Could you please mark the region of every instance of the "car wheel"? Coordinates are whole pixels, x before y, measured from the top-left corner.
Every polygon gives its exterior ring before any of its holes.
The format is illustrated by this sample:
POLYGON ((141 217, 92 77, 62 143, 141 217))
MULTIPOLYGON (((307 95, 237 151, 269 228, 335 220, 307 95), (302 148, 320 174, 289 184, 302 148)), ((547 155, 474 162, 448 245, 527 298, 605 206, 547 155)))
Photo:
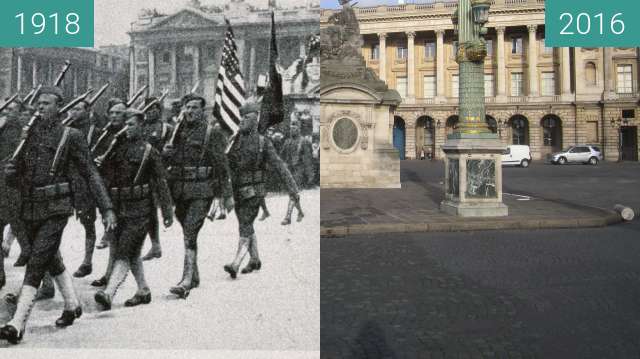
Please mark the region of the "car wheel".
POLYGON ((589 160, 589 164, 592 165, 597 165, 598 163, 598 159, 595 157, 591 157, 589 160))
POLYGON ((526 168, 529 166, 529 160, 525 159, 524 158, 521 162, 521 167, 526 168))
POLYGON ((567 163, 567 159, 564 157, 560 157, 558 160, 558 164, 559 164, 563 165, 567 163))

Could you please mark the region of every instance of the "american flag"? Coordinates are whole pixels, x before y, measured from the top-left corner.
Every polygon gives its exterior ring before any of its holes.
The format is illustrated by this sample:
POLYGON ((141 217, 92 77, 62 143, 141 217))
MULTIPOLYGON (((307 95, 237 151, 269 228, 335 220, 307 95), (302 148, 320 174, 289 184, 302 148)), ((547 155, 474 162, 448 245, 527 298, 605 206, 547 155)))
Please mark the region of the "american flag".
POLYGON ((226 20, 227 26, 221 63, 218 75, 217 86, 213 110, 213 114, 220 124, 230 132, 228 136, 235 136, 239 129, 239 123, 241 119, 239 109, 245 104, 245 89, 239 61, 237 54, 237 47, 234 39, 234 35, 230 23, 226 20))

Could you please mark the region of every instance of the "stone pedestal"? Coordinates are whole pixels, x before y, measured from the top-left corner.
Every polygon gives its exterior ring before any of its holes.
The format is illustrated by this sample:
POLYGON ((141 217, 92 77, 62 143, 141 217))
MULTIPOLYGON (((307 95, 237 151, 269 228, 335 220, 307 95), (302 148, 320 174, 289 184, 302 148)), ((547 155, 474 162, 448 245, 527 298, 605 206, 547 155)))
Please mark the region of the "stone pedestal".
POLYGON ((446 213, 462 217, 499 217, 508 215, 508 208, 502 201, 502 172, 501 155, 505 148, 495 134, 465 135, 456 134, 458 138, 449 138, 442 148, 445 154, 445 199, 441 204, 441 210, 446 213))

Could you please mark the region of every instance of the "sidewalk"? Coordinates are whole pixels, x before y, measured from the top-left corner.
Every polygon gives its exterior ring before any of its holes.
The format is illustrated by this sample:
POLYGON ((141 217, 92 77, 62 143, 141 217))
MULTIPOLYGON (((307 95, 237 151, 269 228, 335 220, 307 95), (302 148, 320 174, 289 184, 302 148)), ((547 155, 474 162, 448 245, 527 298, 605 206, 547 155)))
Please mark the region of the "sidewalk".
POLYGON ((439 205, 444 198, 444 186, 436 180, 431 179, 426 181, 406 180, 402 184, 402 189, 322 189, 321 194, 321 236, 327 237, 357 234, 398 233, 407 232, 439 232, 520 229, 539 229, 601 227, 620 222, 620 217, 616 212, 562 201, 552 201, 539 198, 524 196, 517 193, 505 193, 503 197, 504 202, 509 208, 509 217, 479 218, 460 218, 440 212, 439 205))

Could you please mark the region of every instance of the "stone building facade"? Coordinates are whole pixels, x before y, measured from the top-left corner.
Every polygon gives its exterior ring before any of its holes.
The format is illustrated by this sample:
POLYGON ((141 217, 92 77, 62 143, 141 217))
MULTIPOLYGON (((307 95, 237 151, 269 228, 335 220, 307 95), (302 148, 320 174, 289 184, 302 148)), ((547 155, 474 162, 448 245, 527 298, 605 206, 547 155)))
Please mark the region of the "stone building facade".
MULTIPOLYGON (((173 14, 165 15, 150 11, 144 12, 132 26, 130 33, 131 41, 131 56, 130 88, 137 89, 149 84, 150 93, 157 95, 164 90, 169 90, 168 100, 174 100, 189 92, 199 80, 201 85, 198 91, 207 101, 208 105, 213 103, 219 66, 223 47, 223 38, 226 30, 225 17, 232 25, 242 72, 248 92, 254 92, 259 76, 268 73, 271 17, 269 10, 256 8, 242 0, 232 0, 223 7, 203 6, 197 1, 173 14)), ((319 58, 315 59, 305 67, 311 79, 304 89, 300 87, 300 76, 294 78, 299 60, 306 57, 310 37, 319 34, 320 9, 316 1, 308 1, 293 9, 279 9, 275 11, 276 30, 278 42, 279 64, 283 70, 284 92, 290 108, 297 107, 298 111, 306 109, 312 112, 313 119, 319 120, 319 58)), ((307 134, 311 132, 313 124, 305 124, 303 129, 307 134)))
MULTIPOLYGON (((640 53, 639 48, 550 48, 545 46, 544 0, 493 0, 487 27, 488 55, 484 66, 487 121, 491 130, 499 134, 503 144, 528 144, 535 160, 543 160, 552 152, 574 144, 597 144, 604 152, 606 160, 638 160, 639 123, 638 68, 640 53)), ((408 160, 430 154, 439 159, 443 157, 441 147, 457 123, 458 99, 458 65, 455 61, 456 43, 451 16, 458 6, 456 1, 357 8, 356 12, 364 42, 362 49, 367 65, 403 97, 403 102, 394 113, 394 144, 408 160)), ((321 15, 321 26, 326 26, 328 17, 336 11, 324 8, 321 15)))
MULTIPOLYGON (((115 96, 122 97, 128 95, 128 82, 129 62, 128 57, 124 56, 110 48, 105 50, 99 49, 73 48, 0 48, 0 61, 3 65, 0 69, 0 95, 3 99, 15 93, 25 95, 40 84, 49 85, 53 84, 67 60, 71 61, 71 66, 65 77, 62 86, 66 98, 70 99, 85 92, 90 86, 96 91, 109 81, 112 85, 103 98, 115 96)), ((97 112, 103 110, 105 101, 99 101, 96 105, 97 112)))

